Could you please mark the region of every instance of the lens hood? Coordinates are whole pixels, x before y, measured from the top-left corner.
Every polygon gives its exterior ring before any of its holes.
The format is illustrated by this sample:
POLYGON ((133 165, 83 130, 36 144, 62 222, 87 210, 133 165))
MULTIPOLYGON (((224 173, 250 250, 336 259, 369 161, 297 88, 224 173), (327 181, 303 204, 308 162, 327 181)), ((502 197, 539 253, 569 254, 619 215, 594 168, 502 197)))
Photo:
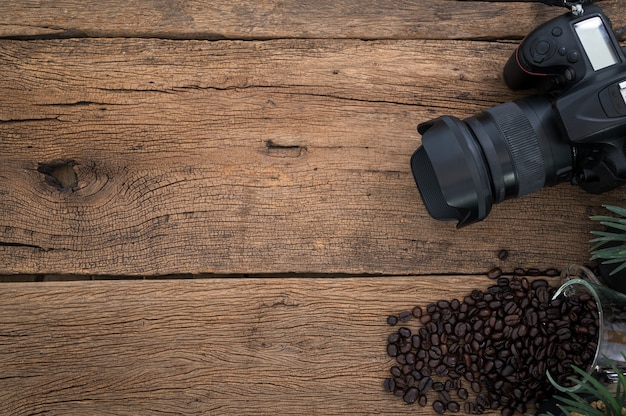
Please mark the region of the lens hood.
POLYGON ((487 166, 481 150, 472 133, 466 124, 457 118, 448 116, 444 116, 418 126, 418 132, 423 135, 422 144, 413 155, 411 159, 412 171, 421 196, 430 215, 437 220, 457 220, 457 229, 484 219, 490 212, 493 200, 487 166))

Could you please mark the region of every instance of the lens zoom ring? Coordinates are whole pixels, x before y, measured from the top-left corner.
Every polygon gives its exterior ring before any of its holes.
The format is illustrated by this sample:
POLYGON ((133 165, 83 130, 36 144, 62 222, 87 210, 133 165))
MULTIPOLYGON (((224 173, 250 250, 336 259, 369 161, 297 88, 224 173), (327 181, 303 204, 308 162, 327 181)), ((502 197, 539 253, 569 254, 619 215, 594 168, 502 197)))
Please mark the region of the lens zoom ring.
POLYGON ((524 112, 514 102, 509 102, 486 110, 493 118, 509 148, 514 168, 517 174, 518 190, 518 197, 541 189, 545 183, 545 164, 536 133, 524 112))

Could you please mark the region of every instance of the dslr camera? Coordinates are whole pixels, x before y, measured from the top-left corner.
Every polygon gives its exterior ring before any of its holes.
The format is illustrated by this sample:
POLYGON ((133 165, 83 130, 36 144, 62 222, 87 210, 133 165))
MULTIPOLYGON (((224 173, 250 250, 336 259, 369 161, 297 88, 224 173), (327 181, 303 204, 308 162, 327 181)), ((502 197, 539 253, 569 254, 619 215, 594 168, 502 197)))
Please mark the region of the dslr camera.
POLYGON ((411 159, 411 168, 425 206, 432 217, 439 220, 457 220, 457 228, 483 220, 489 213, 493 204, 521 196, 567 180, 593 194, 606 192, 626 183, 626 48, 621 47, 606 16, 598 6, 590 6, 583 9, 579 7, 542 25, 523 39, 504 67, 504 80, 511 89, 539 88, 538 94, 496 106, 464 120, 447 115, 418 125, 418 131, 422 136, 422 143, 411 159))

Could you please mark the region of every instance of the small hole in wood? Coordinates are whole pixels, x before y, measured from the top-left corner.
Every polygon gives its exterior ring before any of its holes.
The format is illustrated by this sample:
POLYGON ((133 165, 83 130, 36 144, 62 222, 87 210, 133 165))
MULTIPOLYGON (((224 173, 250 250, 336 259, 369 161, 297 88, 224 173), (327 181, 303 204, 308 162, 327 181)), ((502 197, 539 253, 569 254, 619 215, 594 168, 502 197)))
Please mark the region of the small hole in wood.
POLYGON ((76 191, 78 183, 77 175, 74 169, 76 162, 69 160, 61 161, 39 164, 37 171, 45 175, 45 182, 54 187, 60 192, 76 191))

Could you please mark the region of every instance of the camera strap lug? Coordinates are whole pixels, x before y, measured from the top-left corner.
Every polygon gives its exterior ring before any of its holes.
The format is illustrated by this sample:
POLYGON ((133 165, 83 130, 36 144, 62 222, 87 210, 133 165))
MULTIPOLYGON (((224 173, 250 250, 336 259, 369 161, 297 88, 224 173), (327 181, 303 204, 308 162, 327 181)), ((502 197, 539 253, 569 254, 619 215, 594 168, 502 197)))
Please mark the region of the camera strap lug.
POLYGON ((571 5, 571 12, 573 15, 578 16, 582 15, 584 12, 583 5, 578 3, 576 4, 571 5))
POLYGON ((572 14, 576 16, 581 16, 584 12, 584 6, 592 4, 595 0, 579 0, 575 1, 559 0, 536 0, 542 3, 552 6, 560 6, 564 7, 569 8, 572 14))

